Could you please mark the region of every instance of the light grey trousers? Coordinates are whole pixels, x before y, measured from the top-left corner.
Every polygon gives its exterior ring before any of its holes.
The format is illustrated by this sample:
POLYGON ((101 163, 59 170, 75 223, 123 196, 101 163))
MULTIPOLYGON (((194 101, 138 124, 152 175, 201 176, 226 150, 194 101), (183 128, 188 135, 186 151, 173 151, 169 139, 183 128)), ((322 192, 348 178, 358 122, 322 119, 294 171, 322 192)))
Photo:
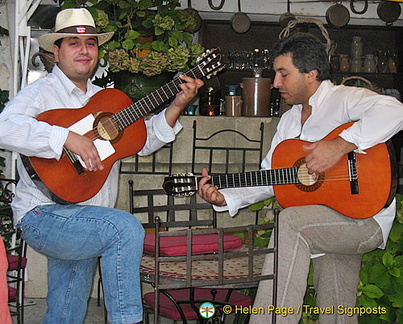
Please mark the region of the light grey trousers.
MULTIPOLYGON (((320 315, 319 324, 338 323, 357 323, 357 316, 348 316, 347 307, 355 307, 356 297, 362 254, 377 248, 382 242, 382 232, 377 222, 372 218, 360 220, 346 217, 327 207, 319 205, 287 208, 279 214, 279 224, 277 304, 276 324, 283 324, 298 323, 303 311, 316 311, 303 307, 303 298, 306 290, 311 254, 326 253, 314 259, 314 283, 317 294, 317 306, 327 310, 327 314, 320 315)), ((272 324, 272 315, 268 310, 268 306, 272 305, 272 281, 268 280, 260 282, 254 306, 266 310, 250 317, 250 324, 272 324)), ((267 255, 262 273, 272 273, 273 265, 273 255, 267 255)), ((269 245, 273 245, 272 239, 269 245)))

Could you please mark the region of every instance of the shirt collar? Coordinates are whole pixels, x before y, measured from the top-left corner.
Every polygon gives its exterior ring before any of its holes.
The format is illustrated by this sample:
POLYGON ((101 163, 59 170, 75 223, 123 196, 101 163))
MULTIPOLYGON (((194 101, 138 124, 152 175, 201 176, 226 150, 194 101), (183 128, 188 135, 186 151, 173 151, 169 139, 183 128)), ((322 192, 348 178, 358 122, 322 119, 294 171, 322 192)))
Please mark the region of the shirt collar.
POLYGON ((79 93, 83 95, 89 96, 91 97, 94 93, 93 85, 90 79, 87 80, 87 92, 85 93, 74 84, 59 67, 55 64, 52 70, 52 73, 57 76, 60 80, 62 84, 66 89, 68 93, 72 93, 74 92, 79 93))
POLYGON ((333 85, 331 81, 329 80, 324 80, 326 81, 322 81, 315 93, 309 98, 309 103, 312 107, 312 113, 317 109, 321 107, 323 102, 328 94, 333 85))

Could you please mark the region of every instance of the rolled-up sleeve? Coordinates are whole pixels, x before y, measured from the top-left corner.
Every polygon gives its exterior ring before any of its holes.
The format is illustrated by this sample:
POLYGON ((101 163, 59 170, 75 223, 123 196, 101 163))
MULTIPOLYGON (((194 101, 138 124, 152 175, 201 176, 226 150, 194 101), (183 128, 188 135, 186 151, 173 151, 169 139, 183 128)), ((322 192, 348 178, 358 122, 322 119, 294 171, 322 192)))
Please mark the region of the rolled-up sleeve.
POLYGON ((177 121, 173 128, 168 124, 165 117, 166 109, 161 112, 150 119, 145 121, 147 130, 147 139, 145 144, 141 151, 138 152, 138 155, 144 156, 152 153, 160 148, 166 144, 172 142, 175 138, 177 133, 182 129, 182 125, 177 121))

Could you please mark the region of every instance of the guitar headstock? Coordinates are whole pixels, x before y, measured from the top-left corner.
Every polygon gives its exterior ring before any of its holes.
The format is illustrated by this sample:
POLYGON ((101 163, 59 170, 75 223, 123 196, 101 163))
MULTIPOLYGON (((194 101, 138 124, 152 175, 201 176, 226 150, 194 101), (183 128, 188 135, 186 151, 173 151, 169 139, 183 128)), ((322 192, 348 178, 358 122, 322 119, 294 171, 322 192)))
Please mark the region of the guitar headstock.
POLYGON ((187 173, 185 174, 173 174, 172 176, 164 178, 163 189, 167 195, 189 196, 194 194, 198 190, 196 177, 191 173, 187 173))
POLYGON ((206 51, 202 56, 198 58, 198 68, 200 68, 202 72, 204 77, 209 77, 215 75, 226 67, 226 55, 222 52, 220 48, 214 48, 206 51))

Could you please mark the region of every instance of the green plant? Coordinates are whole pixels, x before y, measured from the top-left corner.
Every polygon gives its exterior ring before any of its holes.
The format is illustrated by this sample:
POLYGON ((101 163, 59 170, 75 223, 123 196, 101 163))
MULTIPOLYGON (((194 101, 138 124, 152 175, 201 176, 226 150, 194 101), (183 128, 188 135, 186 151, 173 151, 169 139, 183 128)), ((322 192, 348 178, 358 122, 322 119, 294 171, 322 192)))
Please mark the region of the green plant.
POLYGON ((203 48, 197 44, 193 44, 193 35, 191 31, 195 26, 194 11, 187 9, 177 9, 180 0, 68 0, 62 2, 62 7, 67 8, 80 6, 88 9, 93 16, 99 32, 115 32, 113 39, 100 48, 100 58, 104 58, 109 64, 108 68, 110 72, 128 71, 134 73, 142 73, 148 76, 156 75, 165 71, 172 72, 187 71, 195 62, 197 57, 203 52, 203 48))
POLYGON ((360 282, 358 289, 357 306, 370 310, 375 309, 382 313, 378 316, 373 316, 367 312, 359 317, 359 322, 367 324, 378 323, 403 323, 403 258, 402 254, 403 248, 403 195, 397 193, 396 197, 397 203, 397 215, 393 224, 385 250, 377 249, 364 255, 360 275, 360 282))

